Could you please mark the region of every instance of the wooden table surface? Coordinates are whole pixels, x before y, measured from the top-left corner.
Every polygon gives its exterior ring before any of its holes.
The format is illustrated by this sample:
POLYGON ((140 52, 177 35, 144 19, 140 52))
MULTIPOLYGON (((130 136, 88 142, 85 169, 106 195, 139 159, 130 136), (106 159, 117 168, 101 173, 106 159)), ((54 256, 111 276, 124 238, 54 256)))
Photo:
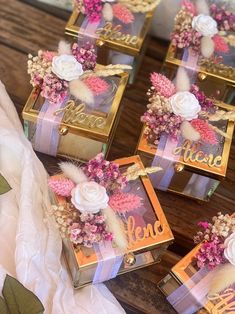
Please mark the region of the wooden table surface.
MULTIPOLYGON (((163 192, 157 192, 160 201, 175 237, 175 244, 170 248, 174 253, 168 252, 163 259, 161 264, 153 266, 121 276, 111 281, 107 284, 129 313, 174 313, 157 290, 156 284, 178 260, 182 256, 193 247, 192 239, 197 229, 197 221, 210 218, 219 211, 230 214, 234 211, 235 199, 235 146, 233 141, 228 168, 227 177, 221 184, 209 203, 200 204, 192 200, 186 199, 176 195, 163 192)), ((10 0, 0 0, 0 78, 5 85, 20 115, 23 107, 31 90, 27 73, 27 57, 28 53, 36 54, 39 49, 55 50, 60 39, 64 37, 65 22, 68 17, 68 13, 45 6, 39 5, 33 0, 22 1, 10 0)), ((123 99, 124 107, 114 140, 109 159, 120 157, 131 156, 134 152, 137 144, 141 129, 140 117, 146 109, 146 92, 149 85, 148 77, 151 71, 160 71, 169 43, 152 38, 149 43, 146 54, 135 84, 127 88, 123 99)), ((50 174, 56 172, 58 160, 39 153, 38 155, 50 174)))

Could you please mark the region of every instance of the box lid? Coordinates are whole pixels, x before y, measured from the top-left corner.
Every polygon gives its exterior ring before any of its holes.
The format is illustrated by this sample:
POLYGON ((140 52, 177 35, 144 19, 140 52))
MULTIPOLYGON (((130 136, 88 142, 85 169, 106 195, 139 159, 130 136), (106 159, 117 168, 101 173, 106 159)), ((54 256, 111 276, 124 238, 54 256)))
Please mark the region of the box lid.
MULTIPOLYGON (((123 215, 122 218, 126 226, 126 231, 128 239, 128 253, 132 253, 146 252, 154 249, 157 247, 161 248, 161 245, 167 244, 167 247, 171 241, 172 242, 174 238, 164 213, 161 207, 151 183, 147 176, 141 176, 141 177, 129 183, 126 188, 128 192, 136 193, 144 199, 143 204, 138 210, 138 213, 132 211, 123 215)), ((73 249, 71 242, 71 247, 74 251, 76 261, 80 268, 81 268, 97 264, 98 260, 95 250, 82 247, 78 250, 73 249)), ((141 169, 145 169, 138 155, 132 157, 124 158, 116 160, 115 163, 119 164, 121 170, 125 170, 130 166, 134 164, 138 165, 141 169)), ((58 198, 59 203, 63 202, 63 198, 58 198)))
POLYGON ((104 45, 104 46, 117 51, 134 56, 138 54, 140 51, 151 24, 151 20, 154 12, 154 9, 146 13, 134 13, 135 19, 136 21, 127 25, 123 26, 117 22, 102 22, 97 29, 94 34, 87 34, 82 26, 84 24, 85 16, 80 12, 76 9, 75 9, 70 17, 65 29, 65 33, 72 36, 79 37, 83 37, 85 32, 88 37, 96 39, 98 38, 97 43, 98 47, 104 45), (135 29, 135 32, 132 31, 135 29))
MULTIPOLYGON (((62 131, 64 127, 69 132, 92 139, 107 142, 113 126, 115 122, 115 119, 119 110, 121 101, 128 79, 128 73, 121 73, 121 74, 105 78, 114 90, 114 95, 113 99, 109 94, 104 95, 103 99, 98 98, 100 105, 96 108, 87 106, 79 100, 76 100, 72 98, 68 100, 65 106, 62 110, 63 114, 63 118, 59 128, 62 131)), ((41 108, 44 102, 44 98, 40 96, 40 88, 35 87, 31 93, 24 108, 22 113, 23 119, 36 123, 41 108)), ((57 111, 58 115, 62 111, 57 111)))
MULTIPOLYGON (((226 176, 230 150, 234 128, 234 121, 221 121, 219 126, 228 136, 228 138, 223 138, 221 135, 218 145, 210 145, 209 149, 206 145, 199 146, 193 143, 188 140, 183 141, 182 145, 178 147, 174 150, 174 154, 180 156, 179 161, 178 159, 177 164, 182 165, 184 168, 194 172, 217 178, 222 178, 226 176), (203 156, 203 162, 201 160, 203 156), (199 161, 194 160, 198 159, 199 161)), ((157 151, 157 146, 148 144, 147 140, 144 135, 144 128, 143 128, 138 146, 138 150, 154 157, 157 151)), ((225 110, 234 110, 234 107, 220 102, 216 102, 217 106, 225 110)))

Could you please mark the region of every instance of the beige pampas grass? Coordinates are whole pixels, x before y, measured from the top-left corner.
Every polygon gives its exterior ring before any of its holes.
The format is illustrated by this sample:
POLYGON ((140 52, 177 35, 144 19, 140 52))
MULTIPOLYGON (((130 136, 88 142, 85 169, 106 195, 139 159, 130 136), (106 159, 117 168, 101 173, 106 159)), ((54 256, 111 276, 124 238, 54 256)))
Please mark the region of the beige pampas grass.
POLYGON ((186 121, 183 121, 180 127, 181 133, 184 139, 187 139, 191 141, 196 141, 200 140, 200 136, 199 132, 197 132, 189 122, 185 120, 186 121))
POLYGON ((206 58, 210 58, 213 55, 215 47, 214 41, 209 37, 204 37, 206 36, 202 37, 201 42, 201 52, 202 56, 206 58))
POLYGON ((63 40, 62 39, 59 43, 58 47, 58 51, 59 55, 68 54, 72 54, 71 47, 70 43, 67 42, 63 40))
POLYGON ((108 3, 106 2, 103 7, 102 12, 103 17, 105 21, 111 22, 113 19, 113 13, 112 6, 108 3))
POLYGON ((78 80, 73 80, 69 82, 69 86, 70 94, 74 96, 75 98, 79 99, 83 102, 89 105, 93 105, 94 103, 94 96, 92 92, 85 83, 84 84, 81 80, 77 79, 78 80))
POLYGON ((232 139, 231 138, 226 132, 224 132, 215 126, 211 125, 210 125, 213 130, 218 134, 228 139, 232 139))
POLYGON ((124 224, 121 219, 115 213, 110 207, 106 207, 108 208, 102 209, 102 212, 106 219, 106 223, 109 230, 113 234, 116 245, 124 252, 126 251, 128 244, 127 238, 125 230, 124 224))
POLYGON ((135 180, 140 176, 145 176, 149 174, 157 172, 162 170, 162 168, 160 167, 148 167, 144 169, 141 169, 139 165, 135 164, 131 166, 130 166, 124 174, 126 177, 128 182, 129 181, 135 180))
POLYGON ((210 11, 207 3, 205 0, 197 0, 196 3, 196 7, 198 14, 210 15, 210 11))
POLYGON ((162 0, 119 0, 118 2, 123 4, 134 13, 145 13, 150 11, 154 9, 161 1, 162 0))
POLYGON ((217 111, 216 112, 216 113, 210 116, 209 117, 209 121, 216 121, 225 120, 234 121, 235 119, 235 112, 233 111, 227 111, 219 110, 217 111))
MULTIPOLYGON (((111 65, 104 66, 104 65, 97 64, 94 70, 95 75, 100 76, 106 77, 109 76, 120 74, 124 72, 126 70, 131 70, 132 68, 131 66, 127 65, 118 64, 114 65, 111 64, 111 65)), ((92 75, 92 73, 85 73, 86 76, 92 75)))
POLYGON ((217 267, 214 271, 214 275, 210 286, 209 292, 209 296, 212 296, 221 292, 225 289, 230 287, 231 285, 235 283, 235 266, 229 263, 217 267))
POLYGON ((78 167, 74 164, 70 162, 61 162, 59 165, 61 169, 65 176, 72 180, 75 184, 80 184, 80 183, 88 181, 88 179, 81 168, 78 167))
POLYGON ((190 85, 190 80, 188 76, 187 72, 183 67, 179 67, 177 72, 176 79, 175 83, 177 92, 188 91, 190 91, 191 83, 190 85))

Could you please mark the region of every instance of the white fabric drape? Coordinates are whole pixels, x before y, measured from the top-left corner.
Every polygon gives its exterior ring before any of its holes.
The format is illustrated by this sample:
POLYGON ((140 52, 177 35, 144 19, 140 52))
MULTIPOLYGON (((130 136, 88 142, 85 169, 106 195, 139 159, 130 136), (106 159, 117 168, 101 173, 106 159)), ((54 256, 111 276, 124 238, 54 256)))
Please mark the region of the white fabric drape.
POLYGON ((47 187, 47 174, 43 166, 34 153, 30 144, 25 137, 17 114, 13 104, 5 90, 4 84, 0 83, 0 171, 13 189, 0 197, 0 291, 1 291, 6 272, 15 277, 24 285, 38 296, 45 308, 45 313, 50 314, 83 314, 87 313, 106 314, 125 313, 117 301, 104 285, 90 286, 77 291, 73 289, 61 256, 62 245, 60 236, 52 218, 46 215, 46 209, 50 206, 47 187))

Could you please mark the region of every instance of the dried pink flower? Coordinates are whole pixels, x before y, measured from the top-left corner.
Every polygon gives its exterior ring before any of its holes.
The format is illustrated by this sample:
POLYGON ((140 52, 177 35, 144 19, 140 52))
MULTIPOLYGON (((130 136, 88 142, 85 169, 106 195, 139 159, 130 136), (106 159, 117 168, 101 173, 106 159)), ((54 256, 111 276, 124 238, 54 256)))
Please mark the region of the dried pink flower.
POLYGON ((229 51, 229 47, 227 43, 223 37, 219 35, 214 35, 212 39, 213 39, 215 46, 215 51, 217 52, 228 53, 229 51))
POLYGON ((196 8, 194 4, 190 1, 188 0, 183 0, 182 5, 183 8, 187 11, 194 15, 196 15, 196 8))
POLYGON ((72 189, 76 186, 75 185, 70 179, 64 178, 55 178, 51 177, 53 178, 49 178, 48 183, 49 187, 58 195, 65 197, 69 197, 71 194, 72 189))
POLYGON ((84 10, 85 8, 84 13, 88 18, 91 23, 99 22, 101 18, 102 10, 102 1, 100 0, 83 0, 84 10))
POLYGON ((95 76, 89 76, 83 81, 95 95, 99 95, 105 92, 109 89, 109 84, 103 79, 99 77, 95 76))
POLYGON ((52 51, 42 51, 42 55, 43 59, 47 62, 52 62, 53 57, 57 54, 56 53, 52 51))
POLYGON ((142 205, 143 199, 137 195, 129 193, 125 193, 119 192, 112 195, 109 200, 109 204, 111 208, 115 211, 119 213, 125 213, 136 209, 141 207, 142 205))
POLYGON ((206 221, 200 221, 198 224, 198 226, 203 227, 201 228, 207 229, 209 227, 209 223, 206 221))
POLYGON ((168 98, 173 95, 176 91, 175 85, 165 76, 161 74, 154 72, 153 72, 150 77, 151 82, 156 91, 162 95, 163 96, 168 98))
POLYGON ((81 46, 78 45, 78 43, 74 43, 72 46, 72 52, 77 61, 81 64, 84 71, 89 70, 91 70, 95 69, 97 56, 95 46, 90 42, 88 41, 81 46))
POLYGON ((125 6, 119 3, 117 3, 112 6, 113 12, 114 17, 115 17, 125 24, 128 24, 133 22, 134 20, 134 16, 130 10, 125 6))
POLYGON ((208 144, 214 145, 218 143, 218 140, 215 132, 212 128, 208 122, 208 121, 200 119, 195 119, 190 122, 194 129, 198 132, 199 132, 201 139, 206 143, 210 143, 208 144))

